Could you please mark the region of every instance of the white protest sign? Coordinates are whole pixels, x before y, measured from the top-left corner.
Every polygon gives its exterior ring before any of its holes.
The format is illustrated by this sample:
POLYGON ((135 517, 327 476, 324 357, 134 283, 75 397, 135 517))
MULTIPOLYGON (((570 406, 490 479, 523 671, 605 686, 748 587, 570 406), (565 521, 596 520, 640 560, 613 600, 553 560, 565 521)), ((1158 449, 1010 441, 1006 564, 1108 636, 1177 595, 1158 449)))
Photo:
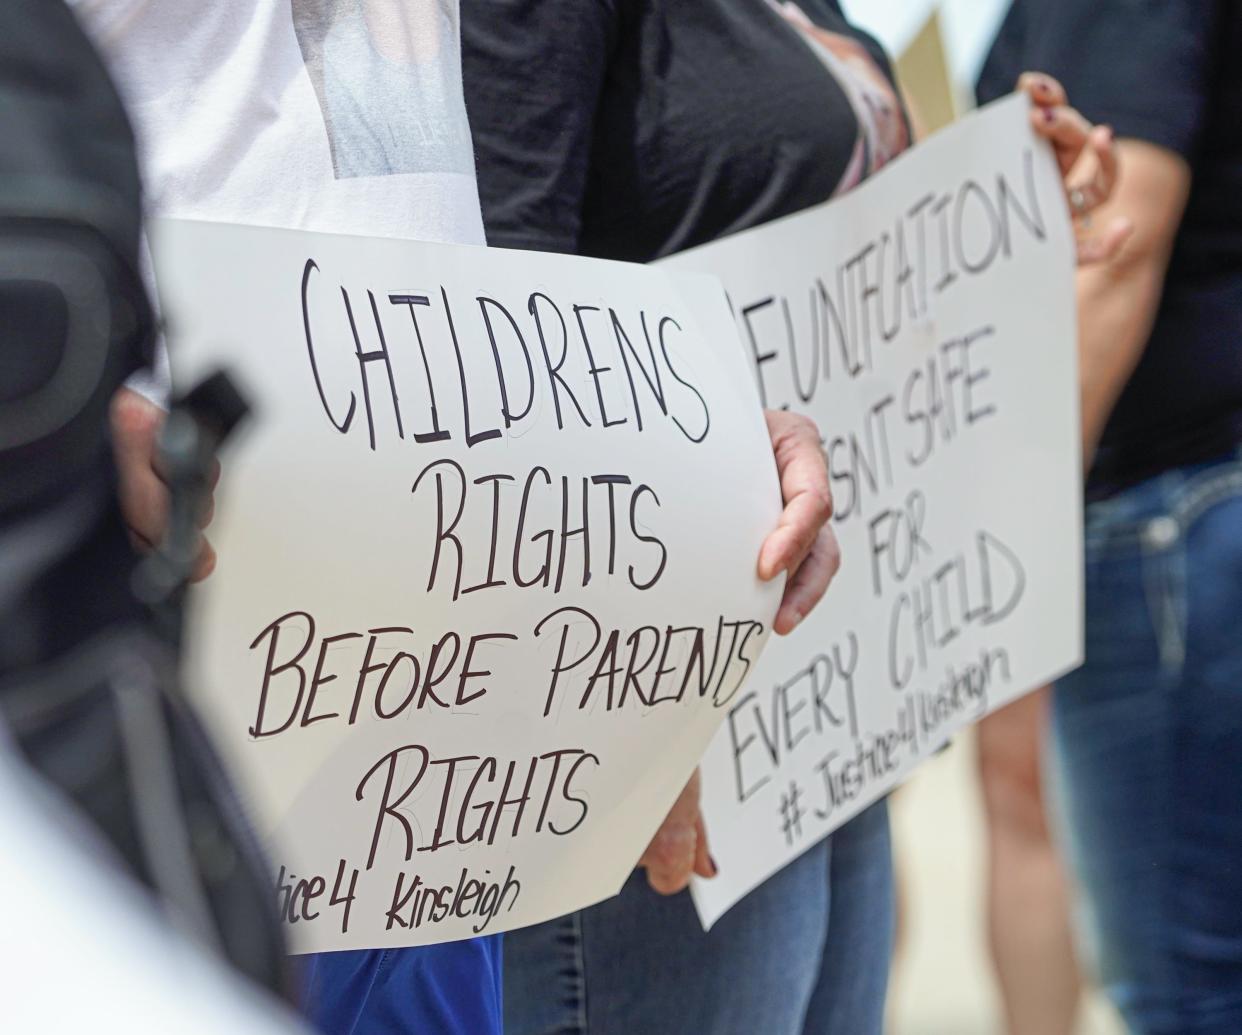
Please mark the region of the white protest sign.
POLYGON ((695 901, 707 926, 765 878, 885 793, 964 725, 1081 662, 1081 488, 1072 237, 1056 163, 1030 129, 1027 102, 1021 97, 1004 100, 928 140, 848 195, 834 202, 678 256, 665 265, 716 273, 725 284, 766 405, 807 413, 819 424, 829 459, 844 566, 824 601, 792 636, 772 642, 703 762, 704 810, 719 877, 694 884, 695 901))
POLYGON ((692 770, 763 646, 782 588, 756 581, 757 552, 781 510, 775 469, 752 378, 719 282, 707 277, 565 257, 189 222, 153 226, 153 248, 176 378, 186 386, 219 363, 234 373, 257 413, 227 453, 213 534, 220 567, 197 593, 187 679, 241 784, 277 869, 274 891, 296 952, 448 941, 530 924, 615 894, 692 770))

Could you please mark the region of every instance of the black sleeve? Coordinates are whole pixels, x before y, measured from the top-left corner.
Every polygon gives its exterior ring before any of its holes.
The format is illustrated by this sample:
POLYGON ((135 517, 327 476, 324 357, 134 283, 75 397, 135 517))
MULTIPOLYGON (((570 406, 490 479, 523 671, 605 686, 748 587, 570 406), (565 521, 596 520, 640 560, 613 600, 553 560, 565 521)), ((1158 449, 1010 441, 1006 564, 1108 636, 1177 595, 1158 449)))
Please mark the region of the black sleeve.
POLYGON ((596 110, 617 36, 617 0, 461 0, 464 87, 475 149, 481 205, 489 244, 570 253, 577 252, 596 110))
POLYGON ((1028 0, 1014 0, 1000 25, 983 64, 976 83, 975 90, 977 103, 981 106, 1000 98, 1013 90, 1018 76, 1028 68, 1024 54, 1028 0))
MULTIPOLYGON (((33 511, 82 495, 82 487, 112 473, 107 414, 112 393, 148 358, 150 311, 137 269, 141 222, 140 179, 131 127, 102 62, 67 6, 45 0, 5 0, 0 5, 0 556, 19 547, 2 542, 7 523, 19 529, 33 511)), ((65 526, 65 537, 94 530, 94 516, 65 526)))
POLYGON ((982 103, 1010 89, 1022 70, 1041 70, 1058 78, 1067 88, 1070 103, 1094 122, 1112 124, 1118 136, 1145 140, 1190 158, 1196 150, 1205 117, 1219 5, 1215 0, 1016 0, 980 76, 977 92, 982 103))

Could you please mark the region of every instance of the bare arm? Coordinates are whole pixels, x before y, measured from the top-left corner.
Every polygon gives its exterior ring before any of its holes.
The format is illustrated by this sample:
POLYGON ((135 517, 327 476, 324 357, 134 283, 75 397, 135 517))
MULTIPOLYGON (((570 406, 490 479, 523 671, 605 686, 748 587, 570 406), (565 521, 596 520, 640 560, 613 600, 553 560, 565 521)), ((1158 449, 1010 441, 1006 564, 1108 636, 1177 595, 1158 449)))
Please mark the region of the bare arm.
POLYGON ((1079 268, 1077 280, 1080 344, 1080 378, 1082 397, 1082 433, 1085 462, 1089 465, 1110 412, 1141 355, 1153 326, 1175 236, 1185 208, 1191 181, 1190 169, 1183 159, 1165 148, 1133 139, 1119 140, 1119 175, 1113 194, 1092 216, 1106 223, 1120 215, 1130 215, 1135 229, 1121 251, 1107 261, 1079 268))

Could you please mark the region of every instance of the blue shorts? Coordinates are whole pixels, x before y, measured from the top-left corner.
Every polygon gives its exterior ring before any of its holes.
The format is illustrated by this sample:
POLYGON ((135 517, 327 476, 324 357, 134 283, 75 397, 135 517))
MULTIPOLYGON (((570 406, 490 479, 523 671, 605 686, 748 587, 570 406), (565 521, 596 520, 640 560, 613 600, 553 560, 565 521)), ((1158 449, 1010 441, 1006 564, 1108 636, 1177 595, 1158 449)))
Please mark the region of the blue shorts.
POLYGON ((301 1008, 313 1026, 327 1035, 502 1035, 502 944, 500 934, 486 937, 430 946, 400 949, 347 951, 302 956, 301 1008))

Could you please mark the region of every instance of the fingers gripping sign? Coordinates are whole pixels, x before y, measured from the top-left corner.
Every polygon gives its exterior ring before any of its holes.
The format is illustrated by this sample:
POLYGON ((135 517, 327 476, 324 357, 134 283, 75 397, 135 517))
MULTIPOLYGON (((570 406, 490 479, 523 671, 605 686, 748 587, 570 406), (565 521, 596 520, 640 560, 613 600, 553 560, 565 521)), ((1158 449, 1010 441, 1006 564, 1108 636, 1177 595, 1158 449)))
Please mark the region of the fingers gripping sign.
POLYGON ((807 417, 783 411, 768 410, 765 414, 777 465, 784 507, 778 526, 768 537, 762 548, 758 564, 758 576, 766 582, 785 572, 788 576, 783 597, 774 625, 774 631, 782 636, 790 633, 821 599, 840 566, 839 547, 829 522, 833 512, 827 466, 816 425, 807 417))
MULTIPOLYGON (((758 576, 767 582, 784 573, 788 577, 773 630, 782 635, 792 632, 823 596, 840 566, 840 551, 829 521, 833 512, 827 465, 816 425, 810 418, 785 411, 766 410, 765 415, 779 476, 784 508, 776 529, 764 541, 758 563, 758 576)), ((639 864, 647 869, 650 886, 661 894, 675 894, 688 886, 692 874, 707 878, 715 877, 718 868, 711 856, 705 824, 700 808, 700 777, 697 769, 649 844, 639 864)))
POLYGON ((639 866, 646 868, 651 887, 660 894, 669 895, 678 893, 688 886, 692 874, 706 878, 716 877, 716 864, 710 853, 706 830, 700 807, 700 773, 696 769, 640 859, 639 866))
POLYGON ((1116 186, 1118 171, 1117 151, 1111 127, 1094 125, 1070 105, 1064 87, 1052 76, 1028 71, 1018 79, 1017 90, 1028 95, 1032 100, 1031 122, 1036 134, 1050 142, 1059 168, 1074 221, 1079 266, 1106 261, 1116 255, 1134 230, 1133 223, 1123 215, 1112 219, 1102 228, 1092 228, 1092 212, 1110 199, 1116 186))

